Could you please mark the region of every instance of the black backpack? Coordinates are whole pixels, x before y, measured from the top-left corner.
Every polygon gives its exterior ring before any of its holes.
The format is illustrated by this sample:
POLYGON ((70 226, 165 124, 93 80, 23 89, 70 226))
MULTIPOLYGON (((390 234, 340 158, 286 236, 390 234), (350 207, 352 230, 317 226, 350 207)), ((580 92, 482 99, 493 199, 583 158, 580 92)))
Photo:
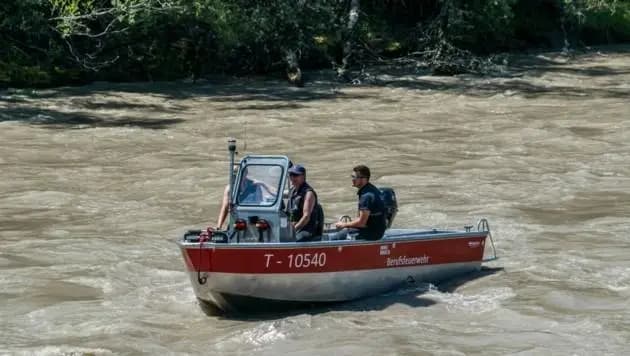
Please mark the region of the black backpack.
POLYGON ((315 220, 316 227, 315 234, 316 236, 320 236, 323 234, 324 228, 324 212, 322 206, 317 202, 313 210, 313 217, 315 220))

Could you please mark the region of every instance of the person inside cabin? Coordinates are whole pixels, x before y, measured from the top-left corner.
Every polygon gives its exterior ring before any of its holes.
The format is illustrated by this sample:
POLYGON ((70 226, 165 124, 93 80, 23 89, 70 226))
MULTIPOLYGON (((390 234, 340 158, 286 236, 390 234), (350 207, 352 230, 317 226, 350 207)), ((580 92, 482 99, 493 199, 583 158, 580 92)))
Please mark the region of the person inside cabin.
MULTIPOLYGON (((252 179, 247 175, 247 168, 245 168, 242 178, 238 187, 237 202, 249 205, 255 205, 263 201, 263 197, 266 195, 275 195, 274 189, 263 182, 252 179)), ((228 219, 229 213, 229 207, 230 201, 229 197, 230 193, 230 187, 228 183, 224 189, 222 202, 216 227, 218 230, 222 230, 228 219)), ((238 172, 238 165, 234 169, 234 176, 236 176, 238 172)))
POLYGON ((358 189, 358 217, 348 222, 337 222, 335 227, 342 230, 331 236, 331 240, 347 239, 349 235, 353 235, 356 239, 373 240, 381 239, 386 229, 386 209, 384 203, 381 199, 379 189, 369 182, 371 173, 369 168, 364 165, 358 165, 353 168, 353 172, 351 176, 353 186, 358 189))
POLYGON ((288 171, 291 184, 287 203, 286 212, 295 232, 295 236, 296 242, 312 241, 321 236, 320 227, 320 223, 323 222, 323 218, 319 216, 320 212, 317 195, 315 191, 306 181, 306 169, 301 165, 292 165, 288 171))
POLYGON ((239 186, 237 197, 237 202, 247 204, 254 204, 258 203, 262 201, 263 197, 262 185, 260 183, 253 180, 247 175, 247 170, 245 170, 241 179, 239 186))

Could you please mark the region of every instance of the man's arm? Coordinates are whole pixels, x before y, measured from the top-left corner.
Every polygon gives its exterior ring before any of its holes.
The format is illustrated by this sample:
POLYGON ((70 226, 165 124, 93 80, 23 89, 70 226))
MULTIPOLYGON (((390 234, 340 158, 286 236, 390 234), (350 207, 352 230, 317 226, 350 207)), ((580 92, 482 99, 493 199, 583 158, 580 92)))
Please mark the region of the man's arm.
POLYGON ((341 222, 336 223, 336 228, 364 228, 367 224, 368 219, 370 215, 370 211, 369 208, 372 204, 374 197, 372 194, 369 193, 362 196, 359 201, 359 213, 357 218, 347 223, 341 222))
POLYGON ((222 204, 220 210, 217 225, 217 229, 222 230, 222 227, 228 215, 229 207, 229 198, 230 188, 228 184, 225 188, 223 196, 222 204))
POLYGON ((263 181, 256 180, 254 183, 262 188, 262 190, 266 191, 268 195, 276 196, 277 189, 270 186, 266 183, 263 181))
POLYGON ((336 223, 336 227, 340 229, 345 228, 362 228, 366 226, 370 214, 370 210, 359 210, 359 216, 355 219, 349 222, 343 223, 345 222, 338 222, 336 223))
POLYGON ((304 202, 302 216, 300 220, 294 224, 295 230, 298 230, 305 226, 310 220, 311 215, 315 204, 315 199, 314 195, 312 191, 308 191, 305 196, 305 200, 304 202))

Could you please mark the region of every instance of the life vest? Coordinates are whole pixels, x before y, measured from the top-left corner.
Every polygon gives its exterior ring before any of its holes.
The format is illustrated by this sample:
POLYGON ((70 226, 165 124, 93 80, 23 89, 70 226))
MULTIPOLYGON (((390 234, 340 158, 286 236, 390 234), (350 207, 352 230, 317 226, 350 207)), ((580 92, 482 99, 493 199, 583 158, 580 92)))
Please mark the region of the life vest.
POLYGON ((315 204, 309 220, 307 224, 301 228, 301 231, 307 231, 316 236, 323 234, 324 218, 323 209, 318 201, 317 195, 313 188, 306 182, 301 185, 299 189, 292 188, 290 191, 286 212, 291 222, 297 222, 302 218, 305 198, 307 193, 311 191, 315 197, 315 204))

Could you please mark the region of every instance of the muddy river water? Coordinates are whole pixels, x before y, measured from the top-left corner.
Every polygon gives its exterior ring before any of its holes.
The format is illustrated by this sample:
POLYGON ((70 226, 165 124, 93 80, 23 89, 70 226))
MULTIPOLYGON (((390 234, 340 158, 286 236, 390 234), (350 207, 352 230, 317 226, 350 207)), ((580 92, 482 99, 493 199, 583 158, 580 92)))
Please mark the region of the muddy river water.
POLYGON ((203 354, 208 355, 622 355, 630 353, 630 51, 622 49, 592 51, 569 58, 553 53, 528 56, 505 67, 501 75, 440 77, 383 70, 363 84, 342 86, 326 80, 310 80, 304 88, 292 88, 279 81, 248 80, 190 83, 93 84, 89 86, 46 90, 7 90, 0 92, 0 354, 15 355, 203 354), (198 306, 175 241, 185 230, 215 223, 227 170, 226 138, 236 137, 240 153, 284 154, 307 167, 309 182, 316 188, 329 220, 355 210, 356 196, 349 177, 354 164, 369 165, 374 183, 396 189, 400 207, 394 227, 458 228, 488 218, 500 259, 489 263, 483 273, 437 285, 415 285, 372 298, 323 309, 251 318, 204 315, 198 306))

